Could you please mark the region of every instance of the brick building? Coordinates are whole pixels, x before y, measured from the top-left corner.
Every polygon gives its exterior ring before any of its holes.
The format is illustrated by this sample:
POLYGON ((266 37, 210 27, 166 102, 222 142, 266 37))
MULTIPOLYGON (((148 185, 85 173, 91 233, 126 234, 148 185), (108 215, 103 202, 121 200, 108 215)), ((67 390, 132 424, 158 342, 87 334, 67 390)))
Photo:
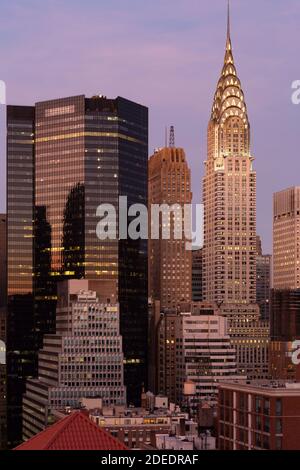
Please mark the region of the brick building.
POLYGON ((223 383, 219 385, 218 419, 218 449, 223 450, 300 450, 300 383, 292 382, 261 380, 263 381, 238 381, 223 383))

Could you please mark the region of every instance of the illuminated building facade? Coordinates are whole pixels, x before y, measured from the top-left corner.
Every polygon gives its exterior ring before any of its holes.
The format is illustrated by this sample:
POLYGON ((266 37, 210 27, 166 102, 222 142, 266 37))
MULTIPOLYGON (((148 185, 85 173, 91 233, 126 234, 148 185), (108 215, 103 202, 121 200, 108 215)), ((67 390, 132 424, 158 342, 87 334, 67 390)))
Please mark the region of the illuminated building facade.
POLYGON ((33 291, 33 230, 34 208, 34 149, 35 111, 34 107, 20 106, 7 106, 7 303, 7 406, 8 420, 7 424, 8 446, 13 447, 20 442, 22 430, 22 395, 25 390, 25 381, 28 376, 33 376, 37 372, 36 353, 37 344, 40 340, 38 333, 34 336, 33 291))
POLYGON ((140 398, 142 383, 146 383, 147 343, 147 242, 139 240, 98 240, 95 230, 100 219, 96 214, 98 205, 107 203, 112 204, 118 213, 119 196, 127 196, 128 206, 137 203, 147 205, 148 120, 148 111, 145 107, 121 98, 114 99, 98 96, 89 99, 82 95, 74 97, 43 102, 36 105, 36 159, 35 164, 36 206, 45 216, 38 219, 42 225, 40 232, 42 236, 35 241, 44 249, 38 249, 41 259, 36 277, 40 294, 41 307, 52 313, 46 317, 54 317, 55 306, 49 298, 49 290, 55 297, 55 289, 51 288, 52 280, 63 278, 108 279, 117 280, 125 363, 125 380, 128 387, 128 399, 136 403, 140 398), (50 272, 49 287, 44 291, 46 274, 50 272))
POLYGON ((275 193, 273 198, 273 287, 271 297, 271 333, 270 356, 270 372, 273 378, 283 379, 300 380, 300 365, 293 362, 292 357, 294 349, 293 343, 300 340, 300 187, 297 186, 275 193))
POLYGON ((273 285, 274 289, 295 289, 300 288, 300 187, 293 187, 274 194, 273 201, 273 253, 274 259, 273 261, 274 281, 273 285))
MULTIPOLYGON (((180 240, 174 234, 174 223, 179 220, 178 214, 173 212, 168 221, 163 221, 162 216, 159 221, 160 229, 159 239, 149 238, 149 295, 153 302, 160 301, 160 309, 173 307, 183 301, 190 302, 192 295, 192 251, 186 249, 186 239, 182 229, 182 236, 180 240), (170 231, 170 236, 164 239, 162 230, 168 223, 170 231)), ((184 214, 184 204, 191 204, 192 199, 191 186, 191 177, 184 150, 179 148, 169 146, 156 151, 150 158, 149 163, 149 209, 150 227, 155 223, 151 218, 151 206, 167 204, 171 208, 174 204, 180 206, 182 219, 184 214)))
POLYGON ((217 87, 214 99, 211 116, 208 127, 208 157, 205 164, 206 168, 203 197, 205 212, 203 280, 204 300, 222 303, 222 310, 226 313, 239 312, 239 306, 251 306, 250 311, 257 312, 256 301, 256 174, 253 168, 253 158, 250 151, 250 127, 244 95, 241 83, 238 77, 233 57, 229 21, 228 17, 228 27, 226 49, 223 68, 217 87))
MULTIPOLYGON (((229 331, 235 330, 232 345, 239 339, 245 346, 249 344, 249 352, 241 349, 237 351, 237 368, 240 373, 244 373, 252 353, 251 339, 253 335, 249 329, 249 343, 245 343, 245 331, 251 323, 260 328, 264 326, 259 324, 259 308, 256 302, 256 176, 253 166, 254 159, 250 150, 250 126, 244 94, 234 61, 230 31, 230 18, 228 9, 228 21, 226 47, 223 67, 214 98, 210 120, 208 126, 208 136, 207 159, 205 163, 205 175, 203 183, 204 219, 203 276, 203 301, 215 302, 229 321, 229 331), (241 328, 239 338, 237 328, 241 328)), ((260 349, 255 353, 265 358, 260 354, 260 349)))
POLYGON ((55 333, 56 289, 57 282, 64 279, 76 279, 116 280, 120 307, 120 322, 123 339, 125 375, 129 401, 138 404, 141 395, 142 385, 147 383, 147 308, 148 304, 147 241, 123 239, 101 240, 96 236, 96 228, 100 218, 96 214, 99 205, 105 203, 113 205, 118 218, 119 195, 127 197, 128 206, 137 203, 147 205, 148 125, 148 108, 122 98, 111 99, 101 96, 90 98, 82 95, 37 103, 34 107, 8 106, 7 116, 8 268, 8 379, 9 446, 13 447, 19 443, 22 434, 21 411, 26 378, 37 376, 37 352, 42 347, 44 334, 55 333))
POLYGON ((205 215, 203 279, 205 300, 223 304, 222 309, 226 313, 226 305, 231 310, 239 311, 239 305, 255 305, 256 301, 256 175, 253 169, 253 158, 250 151, 250 127, 244 95, 234 62, 230 34, 229 17, 226 47, 223 69, 217 87, 214 99, 211 117, 208 127, 208 157, 206 163, 206 173, 204 179, 204 191, 203 195, 205 215))

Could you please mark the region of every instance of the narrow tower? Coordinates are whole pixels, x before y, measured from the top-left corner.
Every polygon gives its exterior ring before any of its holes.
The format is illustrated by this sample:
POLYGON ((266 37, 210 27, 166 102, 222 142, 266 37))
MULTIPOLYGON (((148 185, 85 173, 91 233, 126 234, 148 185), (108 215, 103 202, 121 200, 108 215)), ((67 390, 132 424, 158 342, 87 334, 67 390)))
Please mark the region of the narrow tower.
MULTIPOLYGON (((149 159, 148 183, 149 205, 149 214, 151 214, 151 204, 159 205, 162 210, 165 204, 170 207, 170 221, 164 221, 160 215, 160 234, 159 239, 150 239, 148 244, 149 256, 149 296, 153 301, 159 301, 162 309, 174 307, 182 301, 191 302, 192 252, 186 249, 186 240, 183 232, 182 239, 176 238, 174 230, 175 217, 179 216, 172 211, 177 204, 181 209, 182 217, 184 213, 184 204, 190 204, 192 200, 190 171, 184 150, 175 146, 174 131, 171 127, 170 140, 170 146, 158 150, 149 159), (161 232, 164 224, 170 224, 170 238, 164 238, 161 232)), ((150 217, 150 224, 156 223, 150 217)))
POLYGON ((253 168, 253 158, 250 151, 250 128, 244 94, 234 61, 230 31, 230 13, 228 5, 227 36, 224 63, 215 94, 208 129, 208 152, 205 171, 203 199, 205 207, 205 236, 203 278, 204 299, 208 301, 215 301, 221 306, 223 312, 233 318, 236 314, 247 315, 247 319, 257 319, 258 311, 256 304, 256 174, 253 168))

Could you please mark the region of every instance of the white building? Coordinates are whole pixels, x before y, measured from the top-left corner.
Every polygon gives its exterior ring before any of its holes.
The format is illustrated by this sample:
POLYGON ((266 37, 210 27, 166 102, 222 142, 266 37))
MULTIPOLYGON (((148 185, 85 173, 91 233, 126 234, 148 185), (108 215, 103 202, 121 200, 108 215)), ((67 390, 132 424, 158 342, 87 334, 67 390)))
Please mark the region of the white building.
POLYGON ((191 312, 186 313, 182 313, 182 352, 177 361, 178 375, 182 387, 182 382, 195 383, 195 395, 184 399, 189 401, 189 406, 202 400, 208 401, 213 404, 217 402, 218 384, 225 380, 237 378, 236 350, 231 344, 226 318, 218 314, 216 310, 209 313, 205 313, 204 304, 199 304, 199 308, 195 302, 191 312))
POLYGON ((23 401, 23 437, 26 439, 39 432, 47 426, 50 409, 61 409, 67 407, 78 408, 82 398, 100 398, 105 406, 116 405, 124 405, 126 401, 126 391, 124 384, 122 341, 119 331, 119 307, 115 300, 115 293, 105 293, 107 283, 103 289, 103 281, 73 280, 60 283, 58 290, 58 301, 56 319, 57 331, 56 335, 45 335, 44 340, 44 347, 39 353, 39 379, 28 379, 26 387, 26 391, 23 401), (89 291, 90 282, 97 291, 89 291))

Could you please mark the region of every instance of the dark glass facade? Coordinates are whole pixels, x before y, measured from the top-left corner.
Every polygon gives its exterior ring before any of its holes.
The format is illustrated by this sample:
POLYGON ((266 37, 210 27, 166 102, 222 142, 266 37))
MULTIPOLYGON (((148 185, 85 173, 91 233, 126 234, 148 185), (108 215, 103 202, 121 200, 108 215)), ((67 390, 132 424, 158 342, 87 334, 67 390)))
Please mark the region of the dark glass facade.
POLYGON ((192 300, 196 302, 198 301, 202 301, 203 299, 203 293, 202 288, 203 278, 202 280, 203 272, 203 251, 204 250, 200 249, 198 250, 194 250, 192 253, 192 300))
POLYGON ((8 354, 8 439, 10 447, 16 445, 22 437, 22 396, 25 390, 26 378, 37 375, 37 352, 42 346, 43 334, 55 332, 56 286, 58 280, 74 278, 117 280, 125 363, 125 381, 129 401, 138 404, 142 387, 147 381, 147 241, 111 240, 100 241, 95 233, 99 219, 96 215, 97 207, 102 203, 113 204, 118 209, 119 196, 128 196, 128 205, 136 203, 147 205, 148 115, 147 108, 119 97, 113 100, 98 96, 88 99, 82 95, 73 97, 37 103, 35 107, 8 106, 7 117, 7 189, 8 239, 8 354))
POLYGON ((300 289, 272 289, 271 294, 270 322, 271 330, 271 338, 269 355, 270 359, 270 374, 274 380, 287 380, 300 381, 300 365, 296 363, 292 360, 292 356, 295 351, 294 342, 300 339, 300 289))
POLYGON ((7 106, 7 296, 7 383, 8 445, 12 447, 20 442, 22 427, 22 395, 25 390, 25 379, 35 374, 37 370, 35 356, 36 340, 34 334, 33 303, 33 248, 34 186, 33 182, 34 170, 34 107, 7 106))
POLYGON ((46 230, 41 230, 35 240, 37 248, 35 258, 41 260, 36 281, 41 278, 41 288, 36 291, 39 301, 39 312, 46 311, 42 317, 48 320, 48 330, 55 313, 55 283, 62 278, 117 279, 125 360, 125 379, 129 401, 137 403, 140 397, 142 384, 146 384, 147 346, 147 245, 145 241, 111 240, 98 240, 95 230, 100 219, 96 216, 97 208, 102 203, 114 204, 118 216, 119 196, 127 196, 128 205, 139 203, 147 205, 148 114, 147 108, 121 98, 113 100, 98 96, 88 99, 84 95, 39 103, 36 106, 36 158, 35 162, 36 202, 36 211, 42 211, 46 230), (49 233, 48 243, 39 239, 49 233))
POLYGON ((271 341, 292 342, 300 338, 300 289, 288 290, 290 289, 272 289, 271 306, 271 341))
MULTIPOLYGON (((123 345, 125 360, 124 370, 128 401, 139 405, 142 389, 142 384, 147 388, 147 363, 148 335, 147 331, 148 323, 148 264, 147 241, 143 240, 136 241, 128 239, 119 241, 119 296, 121 320, 121 333, 123 337, 123 345)), ((148 207, 148 109, 118 97, 117 102, 119 120, 118 125, 119 173, 119 196, 125 195, 128 199, 128 205, 139 203, 148 207)))
POLYGON ((0 214, 0 308, 6 306, 7 282, 6 277, 7 255, 6 230, 6 214, 0 214))
POLYGON ((7 427, 6 394, 6 266, 7 262, 6 249, 6 214, 0 214, 0 450, 6 449, 7 435, 7 427))
POLYGON ((256 264, 257 268, 256 293, 256 299, 260 309, 260 315, 262 320, 270 320, 270 308, 271 280, 271 267, 272 259, 271 255, 258 255, 256 264))

